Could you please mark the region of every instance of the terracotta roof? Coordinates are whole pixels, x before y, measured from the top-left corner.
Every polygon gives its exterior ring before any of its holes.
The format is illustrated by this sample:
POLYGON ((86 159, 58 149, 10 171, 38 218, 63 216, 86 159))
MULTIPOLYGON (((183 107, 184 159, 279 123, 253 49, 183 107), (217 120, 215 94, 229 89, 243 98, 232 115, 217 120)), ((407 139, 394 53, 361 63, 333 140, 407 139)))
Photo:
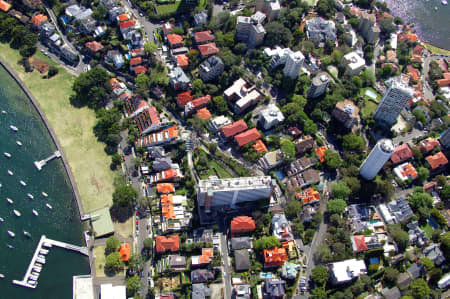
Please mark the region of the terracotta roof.
POLYGON ((354 15, 361 16, 362 14, 361 10, 360 9, 356 7, 351 7, 353 8, 350 8, 349 12, 354 15))
POLYGON ((234 218, 233 218, 231 222, 231 233, 244 233, 253 232, 255 229, 255 224, 254 220, 250 217, 246 216, 239 216, 234 218))
POLYGON ((156 108, 152 106, 146 109, 141 112, 136 116, 133 119, 137 126, 140 133, 141 133, 148 128, 153 125, 159 124, 160 120, 156 108))
POLYGON ((429 155, 431 156, 426 157, 427 162, 428 162, 433 170, 440 167, 445 165, 448 164, 448 160, 445 155, 441 152, 439 152, 434 155, 429 155))
POLYGON ((325 160, 325 152, 327 148, 325 147, 327 146, 322 146, 318 148, 315 148, 315 152, 319 158, 320 162, 322 162, 322 164, 325 160))
POLYGON ((422 56, 423 54, 424 49, 425 49, 424 47, 420 45, 416 45, 413 50, 413 52, 414 54, 422 56))
POLYGON ((170 193, 175 192, 175 189, 173 184, 171 183, 161 183, 156 185, 157 191, 159 193, 170 193))
POLYGON ((109 82, 111 85, 112 86, 113 86, 120 83, 121 82, 116 79, 118 78, 111 78, 109 81, 109 82))
POLYGON ((302 133, 302 132, 298 127, 294 126, 288 128, 288 132, 291 136, 295 138, 301 135, 302 133))
POLYGON ((0 0, 0 10, 5 11, 3 12, 7 12, 11 7, 11 3, 10 5, 9 3, 2 0, 0 0))
POLYGON ((91 50, 91 51, 96 52, 103 49, 104 48, 102 44, 100 42, 94 41, 89 42, 85 43, 85 46, 91 50))
POLYGON ((130 245, 129 243, 125 243, 120 246, 119 250, 122 261, 128 261, 130 256, 130 245))
POLYGON ((194 99, 192 102, 193 107, 196 109, 204 106, 210 102, 211 102, 211 96, 209 95, 205 95, 207 96, 204 96, 194 99))
POLYGON ((126 29, 132 27, 136 25, 136 21, 135 19, 131 19, 120 23, 120 28, 121 30, 126 29))
POLYGON ((396 164, 409 159, 413 157, 414 155, 407 143, 405 143, 396 147, 394 152, 391 157, 391 161, 395 164, 396 164))
POLYGON ((127 92, 123 93, 119 96, 120 99, 125 100, 129 99, 133 96, 129 93, 127 92))
POLYGON ((307 189, 302 191, 301 193, 297 193, 296 196, 297 199, 302 201, 303 205, 310 204, 319 201, 319 192, 311 188, 307 188, 307 189))
POLYGON ((427 152, 431 151, 435 146, 439 145, 439 141, 437 139, 429 137, 430 138, 428 138, 424 140, 420 143, 421 145, 425 150, 427 152))
POLYGON ((351 239, 354 252, 358 252, 368 250, 367 244, 366 244, 364 235, 355 235, 357 236, 352 236, 351 239))
POLYGON ((443 78, 445 79, 440 79, 436 80, 437 84, 441 87, 444 87, 450 85, 450 79, 447 79, 443 78))
POLYGON ((162 29, 165 35, 172 33, 174 26, 174 25, 168 22, 162 25, 162 29))
POLYGON ((206 264, 210 263, 211 260, 213 256, 213 248, 202 248, 202 255, 200 256, 198 256, 198 264, 206 264))
POLYGON ((420 80, 419 75, 419 70, 410 65, 407 66, 408 74, 414 81, 418 81, 420 80))
POLYGON ((135 74, 137 75, 140 74, 145 74, 147 72, 147 68, 144 66, 136 66, 135 68, 134 66, 134 70, 133 68, 135 74))
POLYGON ((165 194, 161 195, 161 210, 162 216, 167 219, 174 219, 176 218, 174 209, 173 204, 173 194, 165 194))
POLYGON ((156 239, 156 251, 159 253, 163 253, 167 251, 175 252, 179 250, 179 236, 177 235, 172 235, 167 237, 165 236, 157 236, 156 239))
POLYGON ((206 108, 202 108, 198 110, 196 114, 198 118, 203 119, 210 119, 212 116, 209 110, 205 107, 206 108))
POLYGON ((212 43, 205 44, 203 45, 199 45, 198 48, 202 56, 206 56, 218 53, 219 51, 219 50, 214 42, 212 43))
POLYGON ((126 21, 130 19, 128 15, 129 14, 123 13, 125 14, 121 14, 117 16, 118 21, 121 22, 126 21))
POLYGON ((183 42, 183 36, 176 34, 168 34, 167 37, 169 44, 172 45, 182 44, 183 42))
POLYGON ((268 150, 263 141, 262 140, 258 140, 254 143, 256 144, 253 144, 253 148, 254 148, 256 152, 268 152, 268 150))
POLYGON ((194 39, 196 43, 201 43, 209 41, 213 41, 215 37, 214 36, 210 30, 206 31, 204 31, 196 32, 194 34, 194 39))
POLYGON ((47 16, 40 14, 36 14, 38 15, 33 16, 30 22, 32 23, 37 27, 41 26, 39 25, 47 21, 47 16))
POLYGON ((133 66, 140 65, 142 62, 143 61, 141 57, 134 57, 136 58, 131 58, 129 62, 130 66, 133 66))
POLYGON ((137 95, 134 96, 130 98, 125 101, 125 108, 130 115, 134 113, 136 111, 140 109, 142 109, 146 107, 150 107, 150 106, 147 101, 144 100, 141 96, 137 95))
POLYGON ((407 163, 402 166, 401 167, 401 171, 400 171, 403 177, 406 177, 412 180, 416 179, 418 176, 418 174, 416 170, 411 163, 407 163))
POLYGON ((264 257, 266 266, 279 266, 283 265, 286 260, 287 262, 287 256, 286 249, 284 248, 273 247, 273 248, 264 250, 264 257))
POLYGON ((220 129, 225 138, 228 138, 233 136, 248 129, 248 127, 244 120, 243 121, 242 119, 225 126, 224 126, 220 129))
POLYGON ((183 68, 184 67, 188 66, 189 62, 189 60, 188 56, 187 56, 183 54, 179 55, 176 56, 178 66, 183 68))
POLYGON ((178 94, 177 98, 177 102, 178 106, 183 107, 189 102, 190 102, 193 100, 193 96, 191 94, 192 91, 190 90, 188 90, 184 92, 178 94))
POLYGON ((416 42, 418 40, 418 36, 416 34, 412 33, 408 33, 407 36, 408 39, 412 42, 416 42))
POLYGON ((240 147, 241 147, 249 143, 257 140, 261 138, 261 133, 260 135, 259 131, 255 128, 248 130, 233 137, 240 147))
POLYGON ((136 48, 138 49, 133 49, 132 52, 132 56, 134 57, 138 56, 142 56, 146 53, 145 52, 144 48, 136 48))

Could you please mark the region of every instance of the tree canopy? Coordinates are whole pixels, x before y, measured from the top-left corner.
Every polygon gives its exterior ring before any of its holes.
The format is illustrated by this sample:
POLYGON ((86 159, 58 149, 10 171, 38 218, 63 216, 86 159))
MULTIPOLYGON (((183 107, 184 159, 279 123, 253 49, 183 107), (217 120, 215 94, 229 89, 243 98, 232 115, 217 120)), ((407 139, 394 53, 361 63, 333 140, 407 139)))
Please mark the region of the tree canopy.
POLYGON ((345 199, 347 199, 351 192, 351 190, 345 181, 342 180, 332 185, 332 193, 334 198, 345 199))
POLYGON ((263 251, 262 250, 281 246, 281 242, 273 235, 269 236, 264 236, 254 241, 254 246, 255 250, 259 251, 263 251))
POLYGON ((121 270, 123 267, 123 263, 120 256, 120 253, 116 251, 117 252, 110 253, 110 254, 106 256, 105 264, 104 269, 105 267, 105 271, 109 272, 114 273, 121 270))
POLYGON ((325 266, 321 265, 319 265, 312 269, 311 276, 311 277, 314 282, 315 283, 320 286, 324 286, 328 280, 329 276, 329 274, 328 270, 325 266))
POLYGON ((95 108, 98 108, 106 104, 109 94, 111 90, 111 87, 108 81, 110 77, 106 71, 102 67, 96 66, 88 71, 80 74, 75 80, 72 89, 76 93, 75 97, 77 102, 82 104, 91 106, 95 108))
POLYGON ((293 218, 297 216, 301 211, 302 210, 302 206, 300 202, 299 201, 294 199, 294 200, 289 201, 289 202, 286 208, 285 209, 285 213, 288 217, 293 218))
POLYGON ((335 152, 330 149, 327 149, 325 152, 325 163, 328 169, 334 170, 340 167, 342 163, 342 161, 338 153, 335 152))
POLYGON ((389 225, 388 228, 390 234, 394 240, 397 245, 400 252, 402 252, 405 250, 409 243, 409 237, 408 233, 403 230, 399 226, 395 225, 389 225))
POLYGON ((109 252, 113 252, 117 251, 121 244, 120 240, 116 237, 114 236, 112 236, 108 238, 106 242, 106 251, 109 252))
POLYGON ((328 212, 331 214, 336 214, 341 215, 344 211, 347 205, 344 199, 343 199, 337 198, 339 199, 333 199, 328 201, 327 206, 328 212))
POLYGON ((363 151, 365 147, 365 142, 364 138, 353 133, 350 133, 343 136, 343 138, 342 145, 345 150, 350 151, 363 151))
POLYGON ((123 207, 127 207, 132 205, 135 201, 137 198, 137 193, 131 186, 125 185, 127 186, 121 186, 117 187, 113 194, 113 201, 115 205, 123 207))
POLYGON ((266 32, 265 41, 265 45, 272 47, 278 45, 283 46, 287 46, 289 42, 292 38, 292 34, 290 30, 282 25, 281 23, 277 22, 269 22, 265 27, 266 32))
POLYGON ((429 287, 427 283, 424 279, 420 278, 416 279, 411 283, 409 287, 412 292, 412 296, 416 299, 419 299, 428 298, 431 292, 429 287))
POLYGON ((285 139, 280 142, 282 152, 287 160, 293 160, 295 157, 295 144, 291 141, 289 139, 285 139))

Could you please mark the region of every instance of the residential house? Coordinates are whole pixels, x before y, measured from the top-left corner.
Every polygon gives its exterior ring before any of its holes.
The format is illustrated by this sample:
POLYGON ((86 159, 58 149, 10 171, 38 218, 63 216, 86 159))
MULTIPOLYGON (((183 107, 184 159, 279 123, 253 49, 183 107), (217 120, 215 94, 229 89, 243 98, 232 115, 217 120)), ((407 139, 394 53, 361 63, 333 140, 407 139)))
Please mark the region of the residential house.
POLYGON ((256 141, 261 138, 261 134, 259 132, 256 128, 254 128, 234 136, 234 140, 239 147, 242 147, 249 143, 256 141))
POLYGON ((279 15, 281 10, 281 6, 279 1, 277 0, 257 0, 256 2, 255 11, 264 13, 266 15, 269 22, 277 19, 279 15))
POLYGON ((354 254, 355 253, 357 253, 371 249, 380 248, 382 247, 382 245, 378 236, 379 235, 373 234, 375 235, 359 235, 351 236, 351 241, 354 254))
POLYGON ((189 59, 187 55, 183 54, 176 56, 176 60, 177 66, 183 69, 183 70, 187 69, 187 68, 189 64, 189 59))
POLYGON ((119 51, 115 50, 111 50, 107 52, 106 58, 105 58, 107 62, 112 62, 116 70, 121 68, 125 63, 123 56, 119 51))
POLYGON ((405 161, 411 159, 414 155, 414 154, 407 143, 404 143, 404 144, 397 146, 396 146, 394 151, 391 157, 391 162, 392 160, 393 164, 397 164, 405 161))
POLYGON ((211 56, 200 64, 199 67, 199 75, 201 79, 205 82, 211 81, 212 80, 216 78, 223 72, 224 68, 224 64, 221 59, 217 56, 211 56))
POLYGON ((181 170, 179 168, 173 168, 156 173, 150 176, 147 181, 148 183, 155 184, 159 182, 169 181, 173 181, 178 180, 183 177, 181 170))
POLYGON ((284 214, 274 214, 271 221, 273 234, 281 241, 285 241, 292 240, 293 238, 291 228, 284 214))
POLYGON ((29 8, 33 10, 42 9, 43 7, 43 5, 42 0, 22 0, 22 3, 29 8))
POLYGON ((278 150, 270 152, 268 152, 262 157, 258 160, 258 165, 265 170, 269 170, 274 168, 282 164, 284 160, 283 158, 284 158, 283 152, 279 149, 278 150))
MULTIPOLYGON (((150 106, 147 101, 143 99, 140 95, 135 95, 131 97, 126 99, 124 103, 124 107, 126 112, 126 116, 129 117, 133 118, 147 109, 151 107, 150 106)), ((126 87, 123 83, 123 87, 126 87)))
POLYGON ((202 248, 202 255, 200 256, 192 256, 191 259, 191 263, 192 267, 203 267, 209 264, 211 261, 213 257, 213 248, 202 248))
POLYGON ((144 41, 143 36, 140 31, 135 30, 131 30, 123 34, 123 39, 129 41, 134 48, 142 48, 144 44, 144 41))
POLYGON ((272 299, 280 299, 284 298, 285 294, 285 286, 286 282, 282 279, 278 279, 266 278, 264 282, 263 293, 263 295, 265 299, 269 298, 272 299))
POLYGON ((191 95, 192 91, 193 90, 187 90, 187 91, 179 93, 177 96, 177 103, 180 108, 184 108, 186 104, 192 101, 193 100, 193 96, 191 95))
POLYGON ((398 299, 402 297, 400 290, 396 285, 395 287, 394 287, 390 289, 386 288, 382 289, 381 293, 384 297, 385 298, 394 299, 398 299))
MULTIPOLYGON (((23 24, 27 24, 29 22, 30 18, 22 13, 14 9, 10 9, 7 13, 11 16, 16 18, 17 19, 23 24)), ((5 9, 6 9, 7 6, 2 7, 5 9)))
POLYGON ((94 41, 89 42, 85 43, 86 48, 88 48, 89 49, 91 53, 95 53, 103 49, 104 48, 102 44, 100 42, 94 41))
POLYGON ((212 116, 212 115, 209 110, 205 107, 206 108, 202 108, 198 110, 197 111, 196 116, 200 119, 207 120, 211 118, 212 116))
POLYGON ((332 21, 328 21, 320 17, 316 17, 306 21, 306 34, 308 39, 314 42, 316 46, 324 43, 327 41, 335 42, 337 38, 336 31, 335 23, 332 21))
POLYGON ((319 201, 320 197, 319 192, 311 188, 308 188, 301 191, 301 192, 296 194, 296 198, 302 202, 303 206, 308 205, 313 205, 320 202, 319 201))
POLYGON ((298 156, 302 156, 316 146, 316 143, 314 138, 310 135, 306 135, 301 138, 294 141, 296 151, 296 155, 298 156))
POLYGON ((70 47, 65 44, 61 46, 60 45, 59 51, 60 49, 60 54, 62 59, 64 59, 70 63, 75 64, 78 62, 79 58, 76 52, 73 51, 70 47))
POLYGON ((361 275, 367 274, 367 269, 365 264, 363 260, 351 259, 333 263, 332 263, 330 267, 330 272, 331 280, 333 284, 340 284, 349 282, 357 278, 361 275))
POLYGON ((274 247, 269 249, 264 249, 264 256, 265 262, 264 266, 265 268, 282 266, 287 259, 288 259, 286 250, 287 249, 283 248, 274 247))
POLYGON ((198 49, 202 58, 208 57, 212 55, 217 54, 219 51, 219 49, 213 41, 212 43, 210 43, 198 45, 198 49))
POLYGON ((258 139, 252 146, 258 154, 259 153, 268 153, 268 150, 264 143, 261 139, 258 139))
POLYGON ((403 223, 409 220, 413 216, 413 212, 407 201, 404 197, 402 197, 386 204, 380 204, 378 209, 385 223, 390 224, 399 223, 403 223))
POLYGON ((298 273, 301 268, 301 266, 300 265, 288 262, 285 262, 281 269, 281 276, 285 279, 292 280, 296 279, 298 273))
POLYGON ((130 244, 128 243, 123 243, 119 248, 118 252, 119 250, 120 256, 122 261, 127 262, 129 260, 130 254, 130 244))
POLYGON ((191 299, 205 299, 206 297, 210 297, 212 294, 212 289, 207 287, 205 284, 201 283, 195 283, 197 284, 192 284, 192 290, 191 299))
POLYGON ((214 280, 215 276, 215 274, 213 270, 205 269, 196 269, 191 271, 191 281, 193 284, 198 283, 205 283, 209 281, 214 280))
POLYGON ((426 270, 423 264, 419 263, 416 263, 412 265, 407 269, 408 274, 410 275, 412 279, 417 279, 424 276, 426 274, 426 270))
POLYGON ((235 286, 234 293, 234 297, 237 299, 251 299, 252 294, 251 291, 252 288, 251 285, 247 284, 238 284, 235 286))
POLYGON ((308 169, 300 173, 289 178, 287 184, 287 188, 292 192, 294 192, 296 188, 302 188, 310 186, 319 182, 320 180, 320 175, 318 171, 314 169, 308 169))
POLYGON ((173 167, 172 159, 169 157, 165 157, 163 158, 157 158, 153 161, 152 166, 152 167, 154 171, 160 171, 169 169, 173 167))
POLYGON ((326 153, 327 147, 325 146, 320 146, 322 147, 315 148, 314 151, 318 158, 321 163, 325 162, 326 153))
POLYGON ((427 153, 431 151, 437 146, 439 145, 439 141, 435 138, 430 137, 421 141, 420 144, 421 151, 424 153, 427 153))
POLYGON ((175 192, 174 184, 170 183, 161 183, 156 185, 157 192, 160 193, 166 194, 175 192))
POLYGON ((177 235, 173 235, 169 236, 157 236, 156 239, 156 252, 159 253, 164 253, 168 251, 173 252, 177 252, 179 249, 179 243, 180 245, 179 236, 177 235))
POLYGON ((355 52, 351 52, 343 56, 342 63, 340 64, 346 68, 345 73, 345 75, 350 76, 356 76, 360 74, 361 72, 365 67, 365 60, 359 55, 355 52))
POLYGON ((232 238, 231 239, 231 249, 234 250, 247 249, 251 249, 252 247, 252 243, 250 237, 234 237, 232 238))
POLYGON ((33 16, 30 21, 36 28, 40 28, 43 24, 47 22, 48 19, 46 15, 41 14, 37 14, 33 16))
POLYGON ((441 250, 440 249, 438 244, 433 244, 435 243, 431 244, 428 247, 424 248, 423 253, 424 255, 435 263, 435 265, 439 266, 445 261, 445 257, 441 250))
POLYGON ((141 135, 144 135, 161 129, 167 126, 169 124, 168 123, 160 121, 158 112, 155 107, 151 107, 145 108, 142 112, 136 115, 133 119, 133 120, 136 124, 141 135))
POLYGON ((215 38, 211 31, 209 30, 205 31, 194 32, 194 38, 195 44, 199 45, 203 44, 207 44, 213 42, 215 38))
POLYGON ((147 72, 147 68, 144 66, 140 65, 133 67, 133 73, 134 71, 135 75, 144 74, 147 72))
POLYGON ((129 62, 130 67, 130 71, 132 71, 134 67, 135 67, 142 64, 143 62, 143 61, 142 57, 134 57, 136 58, 131 58, 129 62))
POLYGON ((120 30, 123 36, 127 33, 131 31, 136 29, 137 27, 137 22, 135 19, 132 19, 122 22, 119 24, 120 30))
POLYGON ((209 103, 211 102, 211 97, 210 95, 206 95, 195 99, 185 105, 185 115, 189 115, 193 113, 199 109, 204 107, 209 103))
POLYGON ((293 162, 290 163, 286 170, 287 175, 290 176, 296 175, 296 174, 305 170, 313 166, 314 165, 313 161, 309 158, 305 157, 301 157, 303 158, 298 159, 293 162))
POLYGON ((243 249, 239 250, 235 250, 234 253, 235 271, 237 272, 248 271, 250 268, 250 264, 249 253, 247 249, 243 249))
POLYGON ((193 234, 194 240, 194 242, 200 242, 209 243, 213 243, 214 237, 213 238, 214 233, 213 229, 210 229, 200 228, 195 230, 194 230, 193 234))
POLYGON ((243 79, 241 78, 236 81, 229 88, 224 91, 224 97, 228 102, 232 104, 235 113, 241 113, 248 108, 256 104, 264 98, 264 94, 260 91, 256 87, 251 85, 243 79))
POLYGON ((184 37, 181 35, 176 34, 172 33, 170 34, 168 34, 167 37, 168 43, 170 48, 173 49, 181 47, 183 47, 183 41, 184 37))
POLYGON ((189 88, 190 86, 190 80, 186 75, 183 70, 179 67, 175 67, 171 72, 169 75, 169 82, 172 88, 176 90, 176 91, 181 90, 185 90, 189 88))
POLYGON ((10 6, 12 5, 7 2, 3 0, 0 0, 0 10, 2 10, 4 12, 8 12, 8 10, 12 7, 10 6))
POLYGON ((205 10, 204 10, 194 15, 194 22, 195 26, 199 26, 206 25, 208 20, 208 16, 205 10))
POLYGON ((117 16, 125 13, 127 11, 121 6, 117 6, 117 4, 111 4, 110 8, 108 10, 108 19, 110 23, 117 21, 117 16))
POLYGON ((412 281, 412 279, 408 272, 403 272, 402 274, 401 272, 397 279, 397 286, 398 286, 400 290, 405 290, 412 281))
POLYGON ((419 225, 418 221, 413 221, 407 224, 410 245, 416 245, 419 247, 423 247, 427 242, 429 240, 425 233, 419 226, 419 225))
POLYGON ((360 110, 352 101, 346 99, 346 100, 338 102, 332 112, 332 116, 337 120, 344 125, 344 127, 348 129, 352 129, 354 125, 358 125, 359 123, 360 118, 359 114, 360 110))
POLYGON ((171 126, 160 131, 149 134, 140 138, 136 141, 139 146, 148 147, 150 147, 158 145, 162 145, 179 141, 180 139, 178 128, 176 125, 171 126))
POLYGON ((165 37, 173 32, 174 26, 174 25, 168 22, 162 25, 162 28, 164 36, 165 37))
POLYGON ((275 126, 277 126, 284 121, 285 118, 279 108, 274 104, 269 104, 266 109, 261 110, 259 114, 259 121, 264 130, 268 130, 275 126))
POLYGON ((208 128, 214 133, 218 132, 220 128, 221 128, 227 125, 231 124, 231 120, 226 116, 220 115, 222 116, 213 117, 209 123, 209 124, 208 128))
POLYGON ((410 163, 404 163, 394 168, 393 171, 396 176, 400 181, 405 182, 409 180, 411 181, 416 179, 418 178, 418 174, 416 170, 412 164, 410 163))
POLYGON ((434 155, 427 156, 425 159, 431 167, 431 171, 434 173, 440 172, 446 168, 448 163, 448 159, 446 157, 442 152, 439 152, 434 155))
POLYGON ((220 133, 223 138, 227 140, 229 140, 236 135, 247 130, 249 128, 248 127, 244 120, 241 119, 237 121, 232 123, 233 124, 226 125, 220 128, 220 133))
POLYGON ((248 233, 252 233, 255 229, 256 228, 254 220, 250 217, 246 216, 240 216, 233 218, 231 222, 231 234, 233 237, 239 235, 247 234, 248 233))

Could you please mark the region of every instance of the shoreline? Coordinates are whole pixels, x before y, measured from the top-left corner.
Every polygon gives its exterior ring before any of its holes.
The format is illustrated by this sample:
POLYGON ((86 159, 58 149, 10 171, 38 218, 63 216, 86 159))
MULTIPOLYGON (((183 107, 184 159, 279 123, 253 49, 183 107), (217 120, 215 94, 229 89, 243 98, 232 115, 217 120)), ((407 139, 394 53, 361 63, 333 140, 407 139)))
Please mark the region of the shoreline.
POLYGON ((0 65, 2 65, 8 73, 18 84, 27 96, 39 115, 51 137, 53 142, 60 153, 64 168, 68 176, 72 191, 72 193, 76 200, 80 218, 80 222, 84 214, 84 209, 76 182, 72 173, 71 169, 61 145, 58 140, 56 135, 48 121, 39 104, 25 84, 1 57, 0 59, 0 65))

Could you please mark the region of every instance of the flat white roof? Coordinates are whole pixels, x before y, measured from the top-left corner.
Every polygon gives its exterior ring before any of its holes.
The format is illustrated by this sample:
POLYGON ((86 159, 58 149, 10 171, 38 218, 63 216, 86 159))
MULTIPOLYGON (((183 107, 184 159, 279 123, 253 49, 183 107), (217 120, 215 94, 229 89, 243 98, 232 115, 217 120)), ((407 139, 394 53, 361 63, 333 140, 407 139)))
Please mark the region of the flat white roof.
POLYGON ((102 284, 101 287, 101 298, 104 299, 126 299, 126 287, 124 286, 112 286, 112 284, 102 284))
POLYGON ((345 261, 337 262, 332 264, 332 268, 333 274, 337 282, 344 282, 349 281, 358 276, 362 274, 366 274, 367 270, 366 266, 363 260, 350 259, 345 261))
POLYGON ((79 276, 73 276, 73 299, 94 299, 93 283, 92 278, 90 275, 81 275, 79 276))

